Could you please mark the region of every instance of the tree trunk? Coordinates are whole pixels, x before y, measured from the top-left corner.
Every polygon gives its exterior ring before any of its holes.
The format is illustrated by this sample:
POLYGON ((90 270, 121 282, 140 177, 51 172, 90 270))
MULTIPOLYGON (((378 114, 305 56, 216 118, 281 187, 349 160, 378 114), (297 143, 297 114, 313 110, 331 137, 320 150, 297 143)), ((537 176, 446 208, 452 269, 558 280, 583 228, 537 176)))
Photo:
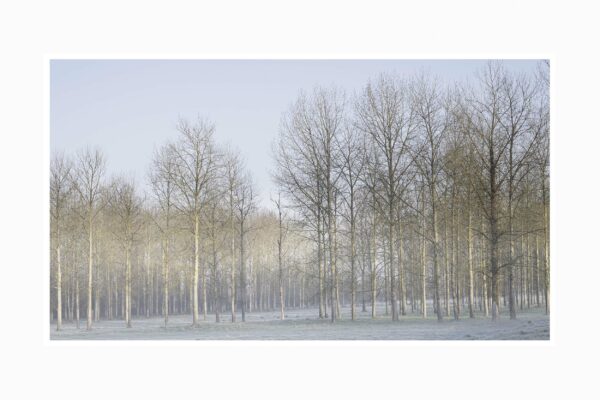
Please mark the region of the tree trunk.
POLYGON ((86 329, 91 331, 92 325, 92 298, 93 278, 92 274, 93 270, 93 224, 91 215, 92 211, 90 209, 90 215, 88 227, 89 229, 89 234, 88 238, 89 242, 88 267, 88 274, 87 297, 87 322, 86 329))
POLYGON ((448 250, 448 227, 447 214, 445 214, 444 229, 444 267, 445 267, 444 271, 445 291, 445 313, 448 318, 450 309, 450 270, 448 250))
POLYGON ((107 318, 110 320, 114 319, 113 318, 113 313, 112 306, 113 308, 112 297, 112 285, 111 268, 110 264, 107 264, 107 274, 106 278, 107 282, 107 318))
POLYGON ((362 307, 361 311, 366 313, 366 307, 365 286, 365 268, 366 266, 364 262, 364 257, 363 260, 361 272, 361 297, 362 307))
POLYGON ((393 246, 394 248, 394 226, 393 222, 394 216, 393 204, 390 203, 388 227, 388 250, 389 252, 388 257, 389 261, 390 289, 390 296, 392 316, 393 321, 398 321, 398 311, 396 305, 395 290, 394 267, 393 246))
POLYGON ((404 277, 403 252, 403 243, 402 228, 399 219, 398 221, 398 271, 399 277, 398 288, 398 292, 400 300, 400 308, 398 311, 402 316, 406 315, 406 287, 404 277))
POLYGON ((545 194, 544 196, 544 250, 545 254, 544 261, 544 270, 545 292, 545 296, 546 304, 545 311, 548 316, 550 312, 550 264, 549 233, 549 216, 548 207, 546 204, 545 194))
POLYGON ((453 245, 452 252, 452 261, 454 272, 453 301, 454 317, 457 321, 460 317, 460 301, 461 303, 460 294, 460 277, 458 260, 459 246, 460 234, 458 226, 458 216, 456 211, 454 207, 452 213, 453 215, 452 220, 454 227, 454 233, 452 236, 453 245))
MULTIPOLYGON (((355 320, 356 294, 355 260, 356 256, 355 241, 355 236, 354 205, 352 196, 351 195, 350 204, 350 253, 351 275, 351 289, 351 320, 355 320)), ((364 302, 363 305, 364 308, 364 302)))
POLYGON ((317 252, 318 274, 318 285, 319 307, 319 317, 320 319, 324 318, 325 314, 324 309, 324 269, 322 264, 323 260, 321 241, 321 220, 320 213, 318 213, 317 222, 317 252))
POLYGON ((468 216, 467 238, 468 244, 468 270, 469 278, 468 299, 469 317, 474 319, 474 286, 473 263, 473 257, 472 218, 471 211, 469 207, 468 216))
POLYGON ((78 274, 76 274, 75 281, 76 281, 75 286, 75 310, 76 328, 79 329, 80 327, 80 303, 79 278, 78 274))
POLYGON ((207 275, 206 268, 205 264, 201 264, 201 272, 200 270, 201 276, 202 294, 203 316, 203 320, 206 321, 207 317, 207 309, 208 305, 207 298, 207 275))
POLYGON ((508 228, 509 240, 509 256, 508 275, 509 309, 510 319, 512 320, 516 319, 515 295, 514 290, 514 257, 513 217, 512 194, 512 178, 511 181, 509 191, 509 198, 508 202, 509 214, 508 228))
POLYGON ((61 260, 61 250, 59 233, 57 228, 57 236, 56 241, 57 239, 56 256, 57 260, 56 281, 57 289, 56 287, 57 299, 57 312, 56 331, 61 330, 62 324, 62 283, 61 260))
POLYGON ((376 251, 376 240, 375 233, 376 225, 375 218, 373 218, 373 223, 372 227, 371 236, 369 239, 369 256, 370 270, 371 292, 371 316, 373 319, 376 318, 377 276, 376 275, 376 260, 377 256, 376 251))
POLYGON ((199 261, 200 256, 199 251, 199 238, 200 234, 199 229, 199 215, 195 213, 194 238, 194 265, 192 287, 192 304, 193 322, 192 326, 197 327, 199 323, 199 311, 198 294, 199 272, 199 261))
POLYGON ((245 272, 244 249, 244 224, 242 220, 240 227, 240 292, 241 302, 242 322, 245 322, 246 302, 246 281, 245 272))
POLYGON ((435 307, 438 321, 441 322, 443 319, 440 301, 439 278, 439 265, 438 248, 439 238, 437 216, 437 211, 434 199, 435 194, 435 190, 432 186, 430 195, 432 196, 432 222, 434 242, 432 248, 433 246, 433 258, 434 280, 434 295, 435 307))
POLYGON ((283 276, 283 269, 282 252, 283 232, 281 207, 281 203, 277 203, 279 214, 279 234, 278 243, 278 259, 279 281, 279 289, 280 311, 280 319, 284 320, 285 316, 284 307, 284 299, 283 276))
POLYGON ((213 248, 213 280, 212 284, 213 288, 213 300, 215 316, 215 322, 220 323, 220 307, 219 284, 219 280, 217 268, 217 255, 215 239, 213 234, 213 238, 212 242, 213 248))
POLYGON ((337 266, 337 208, 333 215, 333 252, 332 256, 333 262, 333 273, 335 292, 336 319, 341 319, 340 301, 339 290, 340 292, 339 276, 337 266))
POLYGON ((423 229, 420 246, 421 244, 421 313, 423 318, 427 318, 426 283, 426 249, 425 228, 425 221, 424 206, 425 202, 423 202, 423 214, 422 229, 423 229))
POLYGON ((329 264, 330 268, 331 292, 330 298, 331 302, 331 322, 335 322, 337 317, 337 287, 336 270, 333 247, 334 243, 333 226, 333 217, 331 196, 330 189, 328 189, 327 204, 327 216, 328 250, 329 264))
POLYGON ((127 328, 132 328, 131 319, 131 264, 130 249, 128 246, 126 249, 126 267, 125 276, 126 280, 125 285, 125 319, 127 328))
POLYGON ((146 287, 145 308, 145 314, 148 319, 151 313, 152 307, 152 277, 150 269, 150 253, 149 248, 150 244, 148 240, 145 255, 146 277, 146 282, 145 289, 146 287))
MULTIPOLYGON (((497 194, 496 171, 493 163, 490 172, 490 188, 489 233, 490 270, 491 276, 492 311, 492 320, 497 320, 499 316, 500 299, 499 286, 498 247, 499 235, 498 231, 497 202, 497 194)), ((490 161, 493 162, 494 158, 493 148, 490 146, 490 161)))
POLYGON ((163 309, 164 323, 165 329, 168 325, 169 311, 169 284, 168 286, 169 278, 169 258, 168 250, 169 241, 168 237, 163 240, 162 262, 163 260, 163 309))
POLYGON ((535 238, 535 257, 536 261, 535 265, 536 273, 536 305, 540 307, 540 269, 541 265, 540 260, 539 241, 539 237, 536 233, 535 238))

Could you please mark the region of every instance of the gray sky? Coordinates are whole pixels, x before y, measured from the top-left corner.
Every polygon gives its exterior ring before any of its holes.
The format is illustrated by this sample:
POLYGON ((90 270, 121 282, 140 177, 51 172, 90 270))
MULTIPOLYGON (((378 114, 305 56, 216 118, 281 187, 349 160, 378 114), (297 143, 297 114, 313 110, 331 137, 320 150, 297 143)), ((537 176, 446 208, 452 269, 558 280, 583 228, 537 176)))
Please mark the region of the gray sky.
MULTIPOLYGON (((219 143, 229 143, 240 150, 258 186, 261 204, 269 206, 269 193, 274 190, 269 171, 272 167, 271 144, 277 135, 280 118, 302 89, 311 90, 315 85, 340 87, 351 95, 365 85, 368 80, 383 72, 411 75, 422 70, 428 71, 449 83, 458 80, 472 79, 485 62, 480 60, 427 61, 335 60, 295 60, 283 61, 261 60, 52 60, 51 65, 51 129, 50 133, 51 151, 65 151, 68 155, 85 146, 99 146, 107 157, 108 175, 119 173, 133 173, 141 187, 146 185, 146 172, 154 150, 167 140, 177 138, 175 124, 180 117, 192 120, 199 116, 210 118, 216 125, 215 139, 219 143)), ((536 68, 536 60, 505 61, 510 70, 530 72, 536 68)))

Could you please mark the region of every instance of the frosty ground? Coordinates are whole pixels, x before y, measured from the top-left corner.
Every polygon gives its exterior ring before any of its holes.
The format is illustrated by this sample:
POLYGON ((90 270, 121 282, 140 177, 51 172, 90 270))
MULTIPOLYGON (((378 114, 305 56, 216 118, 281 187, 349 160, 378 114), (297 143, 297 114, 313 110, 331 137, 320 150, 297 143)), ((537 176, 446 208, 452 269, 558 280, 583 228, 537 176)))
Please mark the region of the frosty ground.
MULTIPOLYGON (((133 319, 133 328, 126 328, 123 320, 103 320, 94 322, 92 331, 86 331, 84 319, 79 330, 72 322, 65 322, 62 330, 57 332, 54 325, 51 326, 51 339, 56 340, 272 340, 276 339, 285 340, 549 340, 549 319, 540 307, 519 312, 517 320, 510 320, 506 314, 501 316, 500 320, 494 322, 488 317, 478 314, 473 320, 464 315, 458 320, 454 320, 451 316, 440 323, 433 315, 425 319, 413 314, 400 317, 400 321, 392 322, 390 316, 384 316, 385 309, 375 320, 370 318, 370 311, 364 312, 358 310, 357 320, 351 322, 349 308, 342 308, 342 318, 334 323, 329 320, 319 320, 317 309, 292 309, 286 311, 286 320, 280 321, 278 311, 254 312, 246 314, 246 322, 231 323, 229 314, 222 314, 220 323, 216 323, 214 315, 207 315, 207 321, 201 319, 199 327, 193 329, 190 315, 178 315, 170 316, 168 329, 164 327, 163 317, 133 319)), ((241 321, 241 313, 236 317, 241 321)))

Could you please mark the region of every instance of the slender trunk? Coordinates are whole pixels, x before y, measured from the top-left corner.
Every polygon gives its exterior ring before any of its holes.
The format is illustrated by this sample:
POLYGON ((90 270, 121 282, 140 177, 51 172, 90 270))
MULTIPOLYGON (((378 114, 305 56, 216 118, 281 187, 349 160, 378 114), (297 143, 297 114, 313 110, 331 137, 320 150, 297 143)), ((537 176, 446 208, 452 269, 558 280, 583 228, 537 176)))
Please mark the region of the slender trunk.
POLYGON ((144 309, 145 315, 148 319, 150 317, 151 303, 150 304, 151 298, 151 282, 150 269, 149 240, 146 244, 146 247, 144 257, 145 270, 144 299, 144 309))
POLYGON ((353 204, 353 200, 351 197, 350 206, 350 214, 351 212, 350 220, 350 253, 351 275, 351 311, 351 320, 355 320, 356 295, 355 268, 356 249, 355 248, 355 228, 353 204))
POLYGON ((366 313, 366 307, 365 286, 365 268, 366 266, 364 262, 364 257, 363 260, 361 272, 361 297, 362 307, 361 311, 366 313))
POLYGON ((194 234, 194 265, 192 287, 192 301, 193 323, 193 327, 197 327, 199 323, 199 313, 198 294, 199 272, 199 260, 200 256, 199 251, 199 238, 200 234, 199 229, 199 215, 195 212, 194 219, 195 217, 194 234))
POLYGON ((119 302, 120 298, 118 284, 118 279, 115 279, 114 294, 114 314, 115 318, 118 318, 123 315, 120 312, 120 304, 119 302))
POLYGON ((539 306, 540 304, 540 289, 539 291, 540 286, 540 282, 539 278, 540 274, 540 266, 541 268, 540 260, 539 241, 539 237, 536 233, 535 238, 535 257, 536 261, 535 265, 536 275, 536 305, 539 306))
POLYGON ((246 281, 245 272, 244 249, 244 224, 243 219, 240 225, 240 290, 241 304, 240 304, 242 315, 242 322, 245 322, 246 302, 246 281))
MULTIPOLYGON (((333 278, 334 278, 335 296, 336 316, 337 320, 341 318, 340 302, 340 298, 339 294, 340 290, 339 276, 337 266, 337 208, 335 208, 333 218, 333 253, 332 255, 334 271, 333 278)), ((334 204, 337 204, 335 200, 334 199, 334 204)))
POLYGON ((383 284, 385 311, 384 315, 389 315, 389 306, 388 299, 389 273, 388 258, 387 253, 388 249, 386 245, 385 238, 383 240, 383 265, 384 279, 383 284))
POLYGON ((66 316, 67 320, 71 321, 73 320, 72 315, 72 286, 72 280, 71 278, 68 282, 66 296, 66 316))
POLYGON ((230 305, 231 311, 231 322, 236 322, 236 309, 235 311, 236 303, 235 305, 236 295, 235 266, 235 244, 234 227, 233 210, 230 215, 231 225, 231 278, 230 276, 231 282, 231 289, 230 287, 231 293, 230 305))
MULTIPOLYGON (((508 225, 509 243, 509 255, 508 276, 508 281, 509 309, 510 319, 512 320, 516 319, 515 295, 514 290, 514 253, 513 220, 513 213, 512 198, 513 194, 512 183, 512 178, 510 179, 509 188, 508 210, 509 212, 508 225)), ((512 154, 511 158, 512 161, 512 154)))
POLYGON ((107 282, 107 318, 110 320, 114 319, 113 318, 113 311, 112 306, 113 308, 112 297, 112 286, 111 267, 109 263, 107 266, 107 278, 106 276, 107 282))
POLYGON ((400 300, 400 310, 398 311, 402 316, 406 315, 406 288, 404 276, 403 253, 403 243, 402 228, 399 219, 398 222, 398 272, 399 276, 398 289, 400 300))
POLYGON ((93 222, 91 214, 93 212, 90 208, 89 212, 90 214, 88 228, 88 241, 89 249, 88 260, 88 274, 87 297, 87 322, 86 329, 91 331, 92 327, 92 298, 93 278, 92 274, 93 270, 93 222))
MULTIPOLYGON (((94 317, 94 321, 98 321, 100 317, 100 294, 101 296, 99 285, 99 269, 95 269, 94 273, 96 284, 94 290, 94 306, 93 311, 94 317)), ((97 257, 96 264, 99 264, 98 255, 97 257)))
POLYGON ((61 250, 59 232, 57 228, 57 237, 56 256, 57 260, 56 281, 57 289, 56 287, 57 299, 57 314, 56 329, 57 331, 61 329, 62 325, 62 283, 61 260, 61 250))
POLYGON ((323 293, 323 300, 324 304, 323 308, 324 312, 324 317, 325 319, 329 318, 328 304, 329 295, 331 292, 329 283, 328 278, 327 257, 327 252, 328 250, 326 246, 326 232, 325 225, 326 227, 325 219, 325 215, 323 212, 322 217, 322 229, 321 236, 323 256, 323 286, 324 284, 323 293))
POLYGON ((458 213, 453 209, 454 216, 453 219, 454 227, 453 244, 454 242, 453 251, 453 267, 455 272, 454 279, 454 302, 454 316, 457 321, 460 317, 461 309, 460 279, 460 275, 458 259, 459 251, 460 234, 458 220, 458 213))
POLYGON ((450 308, 450 265, 448 251, 448 228, 447 213, 445 214, 444 229, 444 257, 445 269, 444 273, 445 287, 445 312, 447 317, 449 316, 450 308))
POLYGON ((337 318, 337 297, 337 289, 336 270, 333 247, 334 244, 333 227, 332 198, 331 189, 329 186, 327 197, 327 219, 328 253, 330 270, 331 290, 331 294, 330 298, 331 302, 331 322, 335 322, 337 318))
POLYGON ((434 242, 432 248, 433 246, 433 259, 434 281, 434 295, 435 307, 438 321, 442 321, 443 319, 440 301, 439 278, 439 265, 438 248, 439 238, 437 216, 437 212, 435 200, 435 191, 434 187, 431 188, 432 206, 432 222, 434 242))
POLYGON ((489 242, 491 283, 492 305, 492 320, 497 320, 499 316, 500 299, 499 286, 499 278, 498 255, 499 248, 498 244, 499 240, 497 209, 497 196, 496 171, 494 161, 494 157, 493 146, 490 146, 490 160, 491 164, 490 171, 490 199, 489 222, 489 242))
POLYGON ((376 260, 377 256, 376 251, 376 239, 375 235, 376 229, 376 224, 375 217, 373 217, 373 222, 369 244, 369 255, 370 269, 371 291, 371 316, 373 319, 376 318, 376 299, 377 291, 376 260))
MULTIPOLYGON (((488 242, 483 235, 480 239, 480 250, 479 255, 480 261, 480 269, 482 278, 482 296, 484 312, 484 316, 489 317, 489 298, 488 281, 489 277, 487 265, 486 265, 488 246, 487 247, 488 242)), ((485 222, 482 215, 481 222, 481 231, 484 232, 485 222)))
POLYGON ((201 264, 200 272, 201 276, 202 294, 203 316, 203 320, 205 320, 206 322, 207 316, 207 309, 208 305, 207 296, 207 273, 205 264, 201 264))
POLYGON ((469 280, 468 297, 469 317, 474 319, 474 286, 473 263, 473 254, 472 221, 472 217, 470 208, 469 207, 468 216, 467 238, 468 244, 468 268, 469 280))
MULTIPOLYGON (((326 318, 326 307, 324 304, 324 265, 325 263, 323 255, 324 248, 323 250, 321 243, 321 237, 323 229, 322 221, 321 208, 320 204, 316 204, 316 219, 317 249, 318 276, 319 313, 319 318, 326 318)), ((320 182, 321 181, 317 180, 317 197, 320 201, 321 197, 321 189, 320 182)))
POLYGON ((323 257, 322 255, 321 236, 321 220, 320 213, 318 210, 317 215, 317 252, 318 274, 318 279, 319 313, 319 317, 320 319, 324 318, 324 289, 324 282, 322 261, 323 257))
POLYGON ((284 320, 285 316, 284 307, 284 299, 283 276, 283 269, 282 252, 283 232, 282 219, 281 204, 277 203, 278 207, 279 217, 279 228, 278 249, 278 258, 279 280, 279 289, 280 311, 280 319, 284 320))
POLYGON ((425 223, 425 216, 424 211, 425 205, 425 201, 423 201, 423 211, 422 230, 423 230, 420 243, 421 247, 421 313, 423 318, 427 318, 426 283, 426 245, 425 232, 426 228, 425 223))
POLYGON ((389 252, 388 257, 389 261, 390 289, 390 294, 392 317, 393 322, 398 320, 398 311, 396 306, 395 291, 394 266, 393 248, 394 246, 394 225, 393 220, 395 216, 394 215, 393 205, 391 202, 389 206, 388 235, 388 250, 389 252))
POLYGON ((550 314, 550 260, 549 237, 549 214, 546 196, 546 190, 543 186, 543 203, 544 211, 543 215, 544 219, 544 251, 545 255, 544 260, 544 271, 545 291, 545 295, 546 305, 545 310, 546 314, 550 314))
MULTIPOLYGON (((532 284, 532 276, 529 275, 531 270, 530 265, 531 265, 529 236, 530 235, 526 234, 521 236, 520 245, 521 260, 520 262, 521 270, 520 277, 521 275, 520 284, 520 309, 522 310, 524 306, 524 296, 523 292, 526 291, 527 296, 527 304, 529 309, 531 302, 531 291, 529 289, 532 284)), ((524 220, 521 227, 522 231, 526 230, 524 220)))
POLYGON ((214 230, 214 221, 212 226, 213 230, 212 241, 213 265, 212 283, 213 289, 213 300, 215 316, 215 322, 220 323, 220 308, 219 285, 219 280, 217 268, 217 255, 216 242, 214 230))
POLYGON ((169 254, 168 252, 169 240, 167 236, 163 241, 162 262, 163 260, 163 309, 164 323, 165 329, 168 325, 169 311, 169 284, 168 286, 169 278, 169 254))
POLYGON ((131 317, 131 261, 130 250, 129 245, 126 249, 126 271, 125 294, 125 312, 126 328, 132 328, 131 317))
POLYGON ((76 274, 75 281, 76 281, 75 286, 75 310, 76 328, 79 329, 80 327, 80 303, 79 278, 78 274, 76 274))

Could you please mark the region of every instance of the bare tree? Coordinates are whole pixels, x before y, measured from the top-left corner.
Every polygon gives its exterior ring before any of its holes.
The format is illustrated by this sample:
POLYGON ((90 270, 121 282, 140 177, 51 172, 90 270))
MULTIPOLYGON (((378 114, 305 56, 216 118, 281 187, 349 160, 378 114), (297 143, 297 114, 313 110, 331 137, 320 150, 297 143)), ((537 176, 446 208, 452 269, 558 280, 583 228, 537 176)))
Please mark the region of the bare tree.
POLYGON ((281 195, 279 192, 278 197, 279 198, 272 200, 277 210, 278 218, 278 233, 277 244, 278 252, 279 290, 280 312, 280 319, 285 320, 284 301, 284 292, 283 269, 283 250, 284 242, 287 236, 288 230, 288 223, 283 221, 285 218, 281 200, 281 195))
POLYGON ((480 79, 480 87, 478 92, 463 93, 465 108, 460 112, 464 116, 466 137, 472 146, 477 162, 475 181, 477 187, 476 194, 487 224, 487 231, 489 258, 489 272, 491 283, 492 319, 496 320, 499 316, 500 298, 499 282, 502 268, 510 263, 502 265, 499 259, 500 240, 503 233, 499 225, 501 203, 503 192, 508 176, 505 163, 507 150, 510 144, 510 138, 502 128, 501 122, 506 116, 506 109, 501 90, 504 78, 504 69, 500 63, 488 63, 480 79))
POLYGON ((208 263, 210 272, 212 291, 212 300, 213 310, 215 314, 215 321, 220 323, 220 311, 221 305, 219 292, 220 278, 220 261, 221 263, 220 248, 222 243, 223 227, 226 222, 224 216, 227 211, 220 205, 219 199, 226 193, 221 189, 221 185, 214 185, 210 191, 205 209, 208 240, 210 259, 208 263))
POLYGON ((315 89, 309 105, 309 111, 314 140, 317 145, 316 149, 321 160, 320 176, 317 177, 323 185, 323 190, 325 199, 324 218, 327 229, 327 250, 331 282, 330 286, 331 312, 331 321, 334 322, 339 316, 339 301, 338 278, 336 242, 337 226, 336 222, 337 216, 337 203, 338 181, 341 175, 339 169, 335 167, 339 164, 339 149, 337 145, 337 139, 343 130, 344 108, 345 99, 343 93, 335 89, 315 89))
POLYGON ((508 139, 507 148, 504 161, 507 165, 506 169, 507 181, 508 232, 509 244, 508 276, 509 294, 509 311, 511 319, 516 319, 516 313, 514 279, 514 265, 516 265, 514 216, 517 191, 523 179, 528 175, 529 161, 537 141, 537 130, 531 128, 531 120, 535 88, 525 76, 514 77, 506 73, 502 82, 501 93, 505 103, 505 118, 501 119, 500 123, 508 139))
POLYGON ((54 155, 51 161, 50 170, 50 208, 51 224, 54 228, 53 232, 56 263, 56 299, 57 297, 56 312, 57 320, 55 329, 60 330, 62 326, 62 263, 61 248, 62 243, 61 230, 64 220, 69 195, 71 194, 72 188, 72 179, 71 175, 72 167, 71 161, 61 153, 54 155))
POLYGON ((161 247, 163 290, 163 312, 165 328, 168 324, 169 312, 169 263, 170 247, 172 231, 172 215, 175 190, 174 179, 175 181, 175 164, 173 152, 173 147, 169 145, 165 145, 155 152, 149 174, 149 178, 155 198, 159 207, 159 214, 154 220, 161 233, 161 247))
POLYGON ((438 321, 444 320, 440 305, 439 274, 439 257, 440 245, 438 229, 438 202, 440 182, 443 166, 443 144, 449 124, 449 114, 445 108, 443 95, 440 91, 436 82, 423 75, 412 84, 412 100, 417 118, 417 126, 420 132, 420 140, 415 158, 417 166, 427 189, 427 197, 423 192, 423 200, 428 199, 429 230, 424 229, 422 233, 432 247, 434 295, 435 307, 438 321))
POLYGON ((102 179, 105 172, 105 160, 100 150, 87 148, 77 154, 77 162, 74 168, 74 187, 78 194, 83 210, 81 214, 88 234, 88 273, 87 296, 87 322, 86 326, 89 331, 92 327, 92 302, 93 280, 93 240, 94 224, 101 208, 99 203, 101 199, 102 179))
POLYGON ((392 308, 392 320, 398 320, 398 314, 395 293, 394 242, 394 233, 396 229, 396 208, 401 201, 404 181, 411 165, 410 145, 414 132, 414 115, 409 102, 408 89, 405 83, 383 75, 374 83, 368 83, 357 103, 356 112, 358 120, 357 127, 369 136, 373 142, 375 150, 380 153, 382 168, 378 174, 382 190, 376 192, 385 208, 385 214, 387 228, 388 262, 390 266, 390 296, 392 308))
POLYGON ((174 164, 174 184, 177 189, 173 206, 189 217, 192 222, 191 230, 194 242, 194 263, 192 279, 192 325, 197 328, 199 320, 198 288, 200 269, 200 221, 203 198, 215 171, 215 150, 213 140, 213 136, 215 129, 214 125, 206 120, 199 119, 195 124, 191 124, 184 120, 180 121, 177 128, 180 133, 179 141, 171 146, 174 164))
POLYGON ((235 275, 236 265, 235 261, 236 255, 235 249, 236 231, 235 225, 236 223, 236 195, 238 187, 240 183, 242 167, 241 159, 238 153, 232 150, 226 150, 224 157, 223 162, 228 198, 229 217, 230 263, 230 300, 231 322, 236 322, 236 280, 235 275))
POLYGON ((245 244, 246 236, 250 229, 248 221, 249 215, 256 209, 256 200, 254 196, 254 186, 251 175, 247 174, 242 176, 241 180, 237 186, 235 195, 236 199, 236 216, 239 229, 240 253, 240 291, 242 318, 242 322, 245 322, 245 318, 247 303, 247 290, 246 263, 245 244))
POLYGON ((356 230, 358 207, 357 203, 363 169, 366 162, 364 137, 358 133, 360 132, 347 125, 339 143, 340 151, 341 175, 345 186, 341 190, 341 196, 347 209, 346 218, 349 225, 350 235, 350 280, 351 302, 351 319, 355 320, 356 288, 356 230))
MULTIPOLYGON (((336 320, 339 307, 338 274, 336 267, 336 201, 338 189, 337 184, 340 175, 337 137, 341 134, 343 127, 345 97, 344 93, 336 89, 315 88, 310 97, 302 93, 283 120, 276 150, 276 158, 279 168, 276 180, 284 188, 284 192, 295 204, 300 213, 308 214, 310 223, 314 230, 314 236, 317 243, 317 261, 321 269, 321 259, 329 264, 331 311, 332 322, 336 320), (328 257, 321 257, 325 251, 328 257)), ((319 281, 320 317, 326 316, 326 311, 323 285, 325 269, 319 272, 319 281)))
POLYGON ((116 225, 113 232, 117 237, 125 253, 125 320, 127 328, 131 328, 132 324, 131 307, 132 300, 131 291, 132 283, 131 258, 132 248, 143 225, 142 215, 143 209, 143 200, 137 195, 134 180, 122 177, 118 177, 112 181, 110 187, 109 202, 111 210, 116 219, 116 225))
POLYGON ((537 141, 534 147, 533 163, 537 166, 540 183, 542 210, 543 243, 544 247, 543 267, 544 293, 546 314, 550 313, 550 250, 549 203, 550 177, 549 173, 550 161, 549 135, 550 121, 549 96, 549 61, 540 62, 538 79, 539 90, 536 105, 535 115, 532 124, 531 129, 535 130, 537 141))
POLYGON ((325 305, 323 240, 323 209, 324 197, 323 184, 321 180, 322 161, 319 154, 309 113, 308 97, 302 92, 296 101, 282 118, 279 137, 274 148, 274 155, 278 169, 274 179, 285 195, 289 198, 294 210, 301 216, 304 223, 312 232, 312 237, 317 246, 316 254, 318 270, 318 284, 319 318, 327 318, 327 311, 325 305))

